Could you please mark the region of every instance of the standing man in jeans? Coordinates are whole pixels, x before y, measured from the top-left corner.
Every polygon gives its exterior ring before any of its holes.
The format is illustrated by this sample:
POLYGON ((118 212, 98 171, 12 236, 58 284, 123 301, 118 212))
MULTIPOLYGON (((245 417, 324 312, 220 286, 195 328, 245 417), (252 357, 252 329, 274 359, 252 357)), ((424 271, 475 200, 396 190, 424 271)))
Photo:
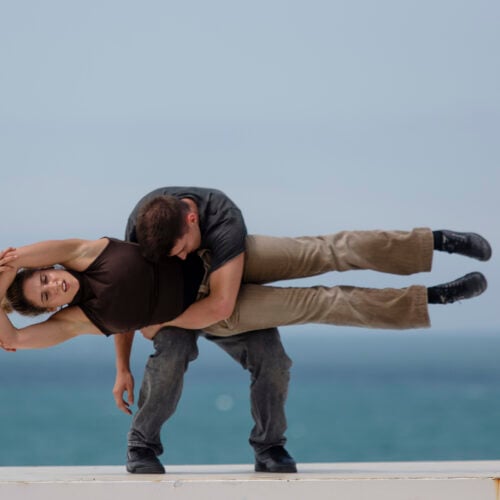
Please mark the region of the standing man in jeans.
MULTIPOLYGON (((183 213, 175 214, 178 220, 185 219, 194 229, 174 245, 170 255, 184 260, 186 281, 197 283, 204 271, 208 272, 208 290, 203 291, 203 298, 189 306, 180 317, 182 327, 163 327, 154 338, 155 354, 150 357, 146 366, 138 404, 138 410, 134 416, 128 438, 127 470, 132 473, 165 473, 164 467, 157 458, 163 451, 160 436, 161 427, 174 414, 182 392, 184 375, 188 364, 198 356, 197 339, 200 334, 217 344, 251 374, 251 412, 255 423, 249 441, 255 452, 255 470, 259 472, 297 472, 296 464, 285 448, 286 417, 284 408, 287 396, 291 361, 285 352, 276 328, 229 337, 217 337, 202 333, 203 326, 225 320, 233 311, 243 274, 245 243, 247 232, 241 211, 225 194, 218 190, 186 187, 165 187, 153 191, 140 200, 129 217, 125 237, 127 241, 137 242, 136 225, 138 215, 150 200, 162 195, 170 195, 182 201, 183 213)), ((133 402, 134 383, 129 364, 134 332, 114 336, 117 359, 117 375, 113 392, 118 408, 131 415, 130 406, 133 402)), ((165 241, 167 249, 171 244, 168 232, 155 236, 165 241)))

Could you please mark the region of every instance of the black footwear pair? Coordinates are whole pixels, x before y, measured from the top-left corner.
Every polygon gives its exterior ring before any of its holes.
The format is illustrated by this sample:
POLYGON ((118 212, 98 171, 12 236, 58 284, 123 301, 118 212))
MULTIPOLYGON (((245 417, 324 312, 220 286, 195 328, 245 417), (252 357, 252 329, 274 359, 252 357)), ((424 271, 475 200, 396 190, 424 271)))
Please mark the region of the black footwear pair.
POLYGON ((296 473, 297 471, 296 463, 283 446, 275 446, 256 454, 255 467, 255 472, 285 473, 296 473))
MULTIPOLYGON (((294 460, 282 446, 275 446, 256 455, 255 472, 293 473, 297 472, 296 464, 294 460)), ((146 474, 165 474, 165 468, 158 459, 154 451, 149 448, 139 447, 132 447, 128 449, 126 468, 129 473, 146 474)))
POLYGON ((487 261, 491 258, 492 252, 491 246, 485 238, 475 233, 469 233, 457 232, 449 230, 441 230, 439 231, 434 231, 434 248, 438 250, 470 257, 482 261, 487 261))
MULTIPOLYGON (((487 240, 478 234, 474 233, 464 233, 447 230, 433 231, 434 241, 434 249, 457 254, 476 259, 480 261, 487 261, 491 258, 492 250, 490 245, 487 240)), ((473 272, 451 282, 431 287, 427 289, 428 293, 428 303, 433 304, 450 304, 458 301, 475 297, 483 293, 487 287, 487 281, 483 274, 478 272, 473 272)))
POLYGON ((126 468, 129 473, 146 474, 164 474, 165 470, 163 466, 152 449, 141 447, 130 447, 127 452, 127 459, 126 468))

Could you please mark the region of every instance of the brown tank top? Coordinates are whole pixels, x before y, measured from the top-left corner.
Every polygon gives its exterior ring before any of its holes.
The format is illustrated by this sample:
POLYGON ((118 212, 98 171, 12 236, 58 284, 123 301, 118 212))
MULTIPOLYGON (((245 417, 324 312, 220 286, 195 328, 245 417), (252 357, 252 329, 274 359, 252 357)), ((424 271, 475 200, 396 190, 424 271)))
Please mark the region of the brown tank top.
POLYGON ((72 271, 79 281, 81 287, 71 304, 79 306, 92 323, 107 335, 141 329, 145 326, 168 321, 179 315, 186 306, 184 296, 184 282, 181 261, 175 258, 166 258, 155 264, 143 257, 137 244, 109 238, 108 245, 88 268, 80 273, 72 271))

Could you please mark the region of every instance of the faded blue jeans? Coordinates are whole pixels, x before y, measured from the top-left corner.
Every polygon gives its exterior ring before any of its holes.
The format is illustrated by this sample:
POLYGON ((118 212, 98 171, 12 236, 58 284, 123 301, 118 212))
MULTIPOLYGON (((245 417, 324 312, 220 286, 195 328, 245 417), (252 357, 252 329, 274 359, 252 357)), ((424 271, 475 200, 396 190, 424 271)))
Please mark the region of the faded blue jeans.
POLYGON ((189 330, 169 327, 161 330, 153 339, 155 351, 147 362, 138 402, 138 410, 134 416, 128 438, 128 447, 146 447, 151 449, 158 455, 163 453, 160 432, 164 423, 174 414, 182 392, 184 375, 189 363, 198 357, 197 339, 200 334, 214 342, 250 373, 251 379, 250 395, 251 411, 255 424, 251 432, 249 441, 257 454, 271 447, 285 444, 286 418, 284 409, 288 391, 291 362, 283 347, 278 330, 275 328, 228 337, 217 337, 189 330))

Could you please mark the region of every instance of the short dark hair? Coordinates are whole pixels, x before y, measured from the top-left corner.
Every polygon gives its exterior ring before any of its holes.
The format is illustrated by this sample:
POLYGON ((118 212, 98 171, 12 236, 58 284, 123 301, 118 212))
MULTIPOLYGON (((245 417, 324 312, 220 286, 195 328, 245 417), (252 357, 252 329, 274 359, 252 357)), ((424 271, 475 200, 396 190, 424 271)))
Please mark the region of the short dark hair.
POLYGON ((20 314, 28 316, 35 316, 50 312, 48 308, 42 308, 35 305, 28 301, 24 292, 24 282, 36 272, 40 270, 39 268, 31 268, 29 269, 22 269, 18 271, 13 282, 7 291, 6 295, 1 305, 3 310, 8 313, 15 311, 20 314))
POLYGON ((169 195, 164 195, 153 198, 142 206, 139 211, 136 226, 137 240, 145 257, 155 261, 170 254, 178 239, 182 237, 187 231, 188 227, 185 216, 189 212, 189 208, 188 204, 173 196, 169 195))

